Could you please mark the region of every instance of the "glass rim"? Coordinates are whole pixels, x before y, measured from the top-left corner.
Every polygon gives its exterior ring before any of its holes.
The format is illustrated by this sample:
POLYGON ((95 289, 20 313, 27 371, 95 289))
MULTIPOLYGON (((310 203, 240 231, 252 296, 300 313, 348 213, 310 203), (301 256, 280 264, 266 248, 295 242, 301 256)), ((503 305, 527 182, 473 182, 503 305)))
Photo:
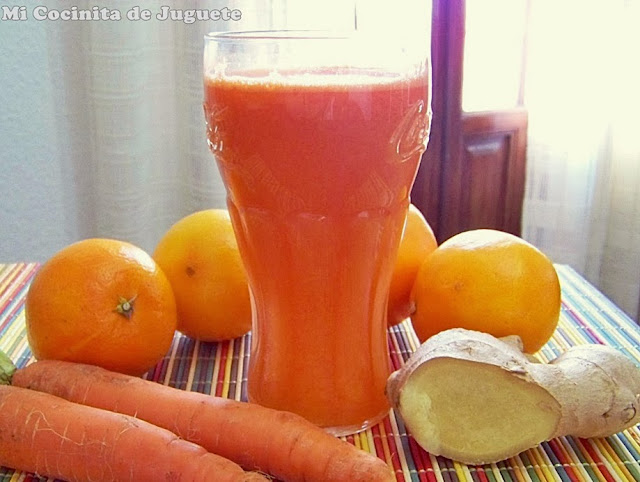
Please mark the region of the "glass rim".
POLYGON ((211 32, 204 35, 205 40, 218 41, 255 40, 321 40, 325 39, 334 40, 345 40, 360 36, 358 31, 311 30, 289 29, 276 29, 270 30, 227 31, 223 32, 211 32))

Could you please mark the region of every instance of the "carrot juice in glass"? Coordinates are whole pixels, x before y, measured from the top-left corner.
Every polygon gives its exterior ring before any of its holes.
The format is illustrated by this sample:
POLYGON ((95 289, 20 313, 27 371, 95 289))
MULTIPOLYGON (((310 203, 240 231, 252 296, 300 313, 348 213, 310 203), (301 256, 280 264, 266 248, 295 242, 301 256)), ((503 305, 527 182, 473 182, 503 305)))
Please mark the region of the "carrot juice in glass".
POLYGON ((206 36, 204 63, 205 112, 208 140, 227 190, 227 201, 241 255, 248 274, 254 312, 247 386, 248 400, 265 406, 295 412, 337 435, 357 432, 381 420, 390 410, 383 390, 390 372, 386 324, 386 305, 391 275, 410 199, 409 195, 428 137, 430 122, 430 75, 428 51, 359 37, 283 31, 217 34, 206 36))

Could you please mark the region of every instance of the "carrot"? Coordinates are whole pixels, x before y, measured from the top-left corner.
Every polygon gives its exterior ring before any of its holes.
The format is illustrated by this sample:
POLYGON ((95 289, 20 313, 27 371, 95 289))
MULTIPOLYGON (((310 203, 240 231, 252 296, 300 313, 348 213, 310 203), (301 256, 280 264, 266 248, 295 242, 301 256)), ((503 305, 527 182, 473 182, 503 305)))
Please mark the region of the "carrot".
POLYGON ((198 444, 211 452, 232 460, 245 468, 271 474, 288 482, 299 481, 317 481, 321 482, 340 481, 394 481, 395 477, 389 467, 381 459, 331 435, 300 416, 251 404, 173 388, 139 378, 116 373, 97 367, 61 361, 43 360, 18 370, 13 376, 14 385, 51 393, 75 402, 132 415, 175 432, 180 437, 198 444))
POLYGON ((74 403, 52 395, 13 386, 0 385, 0 464, 20 470, 71 481, 197 481, 238 481, 265 480, 261 475, 245 473, 237 464, 209 452, 195 444, 178 438, 174 433, 133 417, 74 403))

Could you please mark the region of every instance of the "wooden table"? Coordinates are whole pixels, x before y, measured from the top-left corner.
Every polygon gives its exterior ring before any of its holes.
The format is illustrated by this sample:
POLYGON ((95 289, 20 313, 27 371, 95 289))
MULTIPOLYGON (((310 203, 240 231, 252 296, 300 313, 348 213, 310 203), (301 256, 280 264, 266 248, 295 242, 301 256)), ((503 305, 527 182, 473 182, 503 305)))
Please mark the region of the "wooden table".
MULTIPOLYGON (((638 426, 607 438, 586 440, 567 437, 555 439, 499 463, 480 466, 466 466, 442 457, 433 456, 421 449, 407 432, 401 418, 392 411, 381 423, 362 433, 344 438, 349 442, 382 458, 394 469, 398 481, 435 481, 446 482, 469 481, 507 481, 640 481, 640 432, 638 426)), ((557 265, 562 289, 562 311, 558 328, 552 339, 537 355, 543 362, 552 359, 572 345, 588 343, 610 344, 640 363, 640 328, 608 299, 568 266, 557 265)), ((246 371, 249 354, 250 335, 223 343, 200 343, 177 333, 171 350, 157 366, 146 374, 146 378, 183 389, 197 391, 240 400, 245 400, 246 371)), ((32 361, 25 334, 24 315, 24 300, 30 282, 38 268, 36 263, 0 264, 0 349, 6 352, 19 367, 32 361)), ((409 322, 405 322, 389 330, 389 344, 393 365, 398 369, 414 350, 418 343, 409 322)), ((0 481, 31 481, 40 479, 32 475, 16 472, 9 468, 0 468, 0 481)))

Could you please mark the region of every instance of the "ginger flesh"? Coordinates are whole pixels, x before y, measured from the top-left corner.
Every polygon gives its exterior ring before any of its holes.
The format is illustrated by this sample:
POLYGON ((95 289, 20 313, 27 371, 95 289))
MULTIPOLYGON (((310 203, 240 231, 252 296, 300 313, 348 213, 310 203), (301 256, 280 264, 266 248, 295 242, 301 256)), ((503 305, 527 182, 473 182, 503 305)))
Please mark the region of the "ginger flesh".
POLYGON ((560 416, 560 407, 553 397, 540 387, 513 376, 498 367, 462 360, 437 358, 417 370, 407 382, 400 396, 400 404, 405 421, 410 426, 417 442, 430 447, 438 453, 444 451, 452 458, 475 464, 499 458, 507 451, 522 451, 543 441, 554 431, 560 416), (465 454, 474 454, 472 458, 467 458, 465 454))
POLYGON ((387 394, 392 404, 401 415, 417 443, 434 455, 441 455, 468 464, 494 463, 513 456, 542 442, 559 436, 600 437, 616 433, 640 422, 640 370, 635 363, 613 348, 593 345, 573 348, 550 364, 536 363, 523 354, 517 339, 501 340, 487 334, 455 328, 435 335, 420 347, 403 368, 392 374, 387 385, 387 394))

